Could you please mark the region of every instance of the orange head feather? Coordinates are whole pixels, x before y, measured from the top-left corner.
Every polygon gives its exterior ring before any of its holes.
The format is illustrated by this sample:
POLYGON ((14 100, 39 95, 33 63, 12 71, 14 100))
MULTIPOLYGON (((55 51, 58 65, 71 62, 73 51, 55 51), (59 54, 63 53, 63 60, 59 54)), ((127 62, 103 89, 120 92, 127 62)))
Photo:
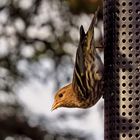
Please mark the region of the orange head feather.
POLYGON ((54 110, 60 107, 79 107, 79 103, 76 95, 74 91, 73 92, 72 84, 70 84, 64 87, 59 90, 58 91, 55 96, 54 101, 54 103, 52 107, 52 110, 54 110))

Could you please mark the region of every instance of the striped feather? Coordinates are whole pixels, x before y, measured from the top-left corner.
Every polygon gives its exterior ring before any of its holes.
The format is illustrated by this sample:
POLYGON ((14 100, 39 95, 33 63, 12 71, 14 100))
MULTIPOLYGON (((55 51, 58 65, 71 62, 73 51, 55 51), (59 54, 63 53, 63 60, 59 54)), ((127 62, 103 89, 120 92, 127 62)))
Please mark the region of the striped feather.
POLYGON ((101 93, 99 93, 100 85, 100 83, 99 83, 102 77, 102 72, 103 65, 99 56, 96 51, 95 47, 93 46, 94 34, 94 29, 97 13, 98 12, 96 12, 94 17, 86 34, 85 34, 83 26, 80 27, 80 40, 76 55, 75 67, 74 69, 73 80, 72 85, 74 90, 78 97, 85 100, 90 100, 91 103, 92 104, 96 103, 99 99, 101 95, 101 93), (96 78, 100 76, 101 77, 100 79, 96 78), (97 64, 95 63, 99 63, 99 65, 97 64), (90 99, 89 98, 90 96, 90 99))

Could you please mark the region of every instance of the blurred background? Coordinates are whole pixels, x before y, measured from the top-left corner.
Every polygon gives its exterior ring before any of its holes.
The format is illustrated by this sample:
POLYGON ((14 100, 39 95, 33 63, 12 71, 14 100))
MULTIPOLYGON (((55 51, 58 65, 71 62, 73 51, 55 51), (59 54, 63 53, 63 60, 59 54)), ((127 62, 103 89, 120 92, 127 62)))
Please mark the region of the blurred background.
MULTIPOLYGON (((103 140, 104 123, 103 112, 103 99, 100 100, 96 106, 88 109, 73 109, 61 108, 51 113, 51 106, 53 102, 54 94, 59 88, 70 82, 71 82, 74 64, 75 55, 78 44, 79 36, 79 29, 80 25, 84 25, 86 31, 87 30, 94 13, 98 6, 100 6, 100 11, 98 17, 98 21, 95 30, 95 39, 97 42, 101 40, 103 32, 102 13, 102 0, 0 0, 0 140, 103 140)), ((103 49, 98 50, 103 60, 103 49)))

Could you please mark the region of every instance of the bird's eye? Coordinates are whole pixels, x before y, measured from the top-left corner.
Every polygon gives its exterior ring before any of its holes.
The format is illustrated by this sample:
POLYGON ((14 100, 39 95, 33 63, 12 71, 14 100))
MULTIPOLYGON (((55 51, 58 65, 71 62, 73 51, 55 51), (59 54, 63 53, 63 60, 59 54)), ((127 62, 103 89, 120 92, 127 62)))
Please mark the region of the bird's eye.
POLYGON ((59 94, 59 97, 63 97, 63 94, 59 94))

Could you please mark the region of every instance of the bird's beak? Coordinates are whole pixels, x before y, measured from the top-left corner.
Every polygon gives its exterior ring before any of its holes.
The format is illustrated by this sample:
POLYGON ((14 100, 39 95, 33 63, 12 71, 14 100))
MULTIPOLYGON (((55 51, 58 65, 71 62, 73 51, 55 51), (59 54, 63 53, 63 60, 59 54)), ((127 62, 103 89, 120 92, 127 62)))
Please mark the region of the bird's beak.
POLYGON ((59 103, 55 102, 54 103, 52 106, 51 111, 53 111, 59 107, 59 103))

